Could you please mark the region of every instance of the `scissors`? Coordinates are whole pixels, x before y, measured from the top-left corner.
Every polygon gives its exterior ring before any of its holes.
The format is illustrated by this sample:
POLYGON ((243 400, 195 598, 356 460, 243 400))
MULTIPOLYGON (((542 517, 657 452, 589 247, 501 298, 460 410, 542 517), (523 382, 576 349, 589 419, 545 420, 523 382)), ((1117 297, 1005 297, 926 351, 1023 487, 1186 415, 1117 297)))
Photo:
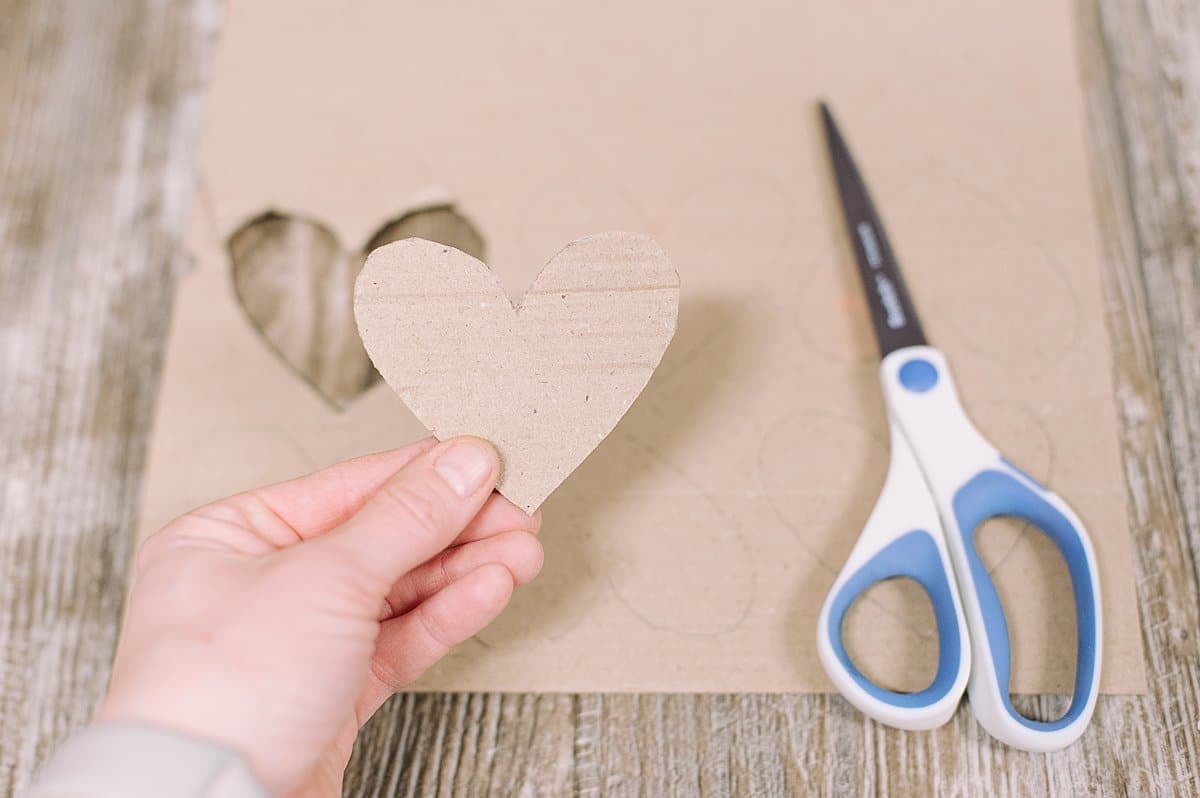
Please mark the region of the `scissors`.
POLYGON ((877 212, 829 108, 822 102, 821 114, 841 204, 882 359, 880 373, 890 429, 890 464, 882 491, 854 548, 828 594, 818 622, 818 651, 824 668, 840 692, 863 713, 886 724, 911 731, 931 729, 948 722, 966 690, 977 722, 993 737, 1015 748, 1043 752, 1061 749, 1078 739, 1091 718, 1097 698, 1102 644, 1100 594, 1093 546, 1081 521, 1064 501, 1004 458, 976 429, 960 404, 944 353, 928 344, 877 212), (1073 592, 1078 646, 1073 694, 1067 712, 1057 720, 1039 721, 1016 712, 1009 697, 1010 643, 1006 618, 994 585, 979 555, 975 536, 983 521, 1000 516, 1014 517, 1038 527, 1052 540, 1065 559, 1073 592), (877 685, 858 669, 847 654, 841 630, 848 608, 868 589, 883 580, 907 576, 922 587, 931 601, 939 646, 936 673, 929 687, 914 693, 897 692, 877 685))

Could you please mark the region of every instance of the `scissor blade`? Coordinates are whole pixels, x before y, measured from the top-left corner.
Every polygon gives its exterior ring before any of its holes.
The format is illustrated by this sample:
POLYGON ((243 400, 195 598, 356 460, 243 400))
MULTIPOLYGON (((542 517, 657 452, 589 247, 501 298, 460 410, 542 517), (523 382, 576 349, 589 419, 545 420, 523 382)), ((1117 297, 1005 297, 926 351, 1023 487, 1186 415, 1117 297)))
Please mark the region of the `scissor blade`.
POLYGON ((822 102, 820 106, 828 146, 848 233, 853 246, 876 337, 882 356, 904 347, 927 344, 924 333, 883 227, 864 183, 828 107, 822 102))

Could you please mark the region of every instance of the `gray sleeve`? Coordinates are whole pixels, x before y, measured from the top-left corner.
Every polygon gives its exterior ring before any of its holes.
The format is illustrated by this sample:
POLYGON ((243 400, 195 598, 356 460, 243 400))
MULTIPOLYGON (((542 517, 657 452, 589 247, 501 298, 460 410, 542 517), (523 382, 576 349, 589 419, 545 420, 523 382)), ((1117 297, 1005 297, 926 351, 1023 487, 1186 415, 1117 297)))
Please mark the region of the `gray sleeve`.
POLYGON ((156 727, 114 723, 93 725, 79 732, 62 745, 44 766, 27 794, 27 798, 162 798, 168 796, 183 798, 268 798, 266 793, 237 752, 172 731, 156 727))

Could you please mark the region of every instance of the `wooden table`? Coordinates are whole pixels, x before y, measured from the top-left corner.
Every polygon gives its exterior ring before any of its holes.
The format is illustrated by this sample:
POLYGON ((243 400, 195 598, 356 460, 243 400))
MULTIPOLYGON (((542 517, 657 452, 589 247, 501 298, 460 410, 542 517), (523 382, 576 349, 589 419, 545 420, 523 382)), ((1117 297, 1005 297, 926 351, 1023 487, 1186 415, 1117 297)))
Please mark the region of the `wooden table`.
MULTIPOLYGON (((1092 730, 1074 748, 1048 756, 1011 751, 982 734, 966 709, 935 734, 905 734, 865 720, 839 698, 827 696, 408 695, 391 701, 368 726, 347 778, 348 794, 710 794, 1200 795, 1200 675, 1196 568, 1200 539, 1200 7, 1182 0, 1082 0, 1078 7, 1080 52, 1090 118, 1095 209, 1103 242, 1105 287, 1150 695, 1101 698, 1092 730)), ((221 22, 220 0, 137 1, 120 4, 55 0, 0 0, 0 542, 0 791, 18 791, 58 741, 85 721, 102 692, 115 642, 173 284, 186 263, 180 245, 193 197, 205 86, 221 22)))

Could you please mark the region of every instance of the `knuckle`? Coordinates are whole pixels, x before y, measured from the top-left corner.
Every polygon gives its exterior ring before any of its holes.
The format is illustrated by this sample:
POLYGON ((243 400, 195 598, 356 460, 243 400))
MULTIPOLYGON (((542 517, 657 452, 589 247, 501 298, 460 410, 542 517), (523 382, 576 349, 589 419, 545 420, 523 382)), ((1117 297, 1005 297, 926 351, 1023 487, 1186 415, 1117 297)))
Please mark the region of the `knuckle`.
POLYGON ((431 578, 432 583, 428 591, 431 594, 441 590, 450 584, 453 580, 448 561, 450 555, 444 552, 435 558, 435 570, 431 578))
POLYGON ((392 693, 398 692, 412 682, 413 678, 402 669, 391 667, 377 658, 374 658, 369 669, 376 680, 392 693))
POLYGON ((427 604, 421 604, 413 611, 426 634, 436 647, 439 655, 448 652, 457 643, 448 632, 443 621, 432 612, 427 604))
POLYGON ((174 527, 179 522, 174 522, 146 538, 137 548, 133 564, 133 573, 135 577, 141 576, 157 561, 161 559, 175 541, 174 527))
POLYGON ((386 484, 381 490, 379 495, 386 504, 390 513, 394 515, 409 533, 428 538, 438 537, 446 523, 445 519, 446 513, 437 498, 404 482, 397 481, 386 484))
POLYGON ((373 558, 364 558, 360 552, 338 540, 331 539, 326 545, 300 548, 296 557, 290 559, 286 567, 287 571, 281 578, 300 584, 320 583, 326 585, 326 595, 329 600, 337 599, 355 606, 367 607, 378 606, 380 596, 390 586, 387 574, 376 566, 373 558))
POLYGON ((157 557, 158 550, 161 548, 161 539, 162 533, 160 532, 151 536, 141 543, 137 550, 133 566, 133 572, 135 576, 139 576, 144 573, 157 557))
POLYGON ((535 539, 533 544, 527 551, 526 559, 519 569, 517 584, 525 584, 537 577, 543 567, 545 558, 544 548, 535 539))

